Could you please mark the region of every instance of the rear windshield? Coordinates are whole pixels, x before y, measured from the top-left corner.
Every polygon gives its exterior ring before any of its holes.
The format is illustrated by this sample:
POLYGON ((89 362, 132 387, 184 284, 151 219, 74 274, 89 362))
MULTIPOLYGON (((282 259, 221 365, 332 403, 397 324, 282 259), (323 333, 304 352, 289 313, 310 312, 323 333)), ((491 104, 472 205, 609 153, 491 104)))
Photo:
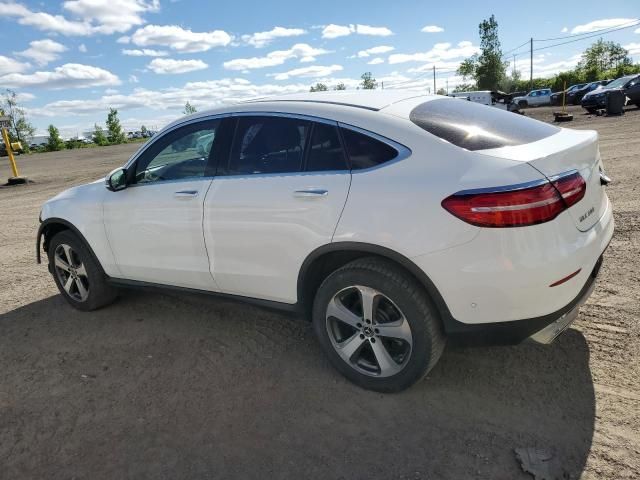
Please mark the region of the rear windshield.
POLYGON ((428 132, 459 147, 469 150, 477 150, 490 149, 524 144, 540 140, 559 132, 559 128, 518 114, 468 101, 456 99, 444 99, 433 100, 420 104, 411 111, 410 118, 412 122, 428 132))

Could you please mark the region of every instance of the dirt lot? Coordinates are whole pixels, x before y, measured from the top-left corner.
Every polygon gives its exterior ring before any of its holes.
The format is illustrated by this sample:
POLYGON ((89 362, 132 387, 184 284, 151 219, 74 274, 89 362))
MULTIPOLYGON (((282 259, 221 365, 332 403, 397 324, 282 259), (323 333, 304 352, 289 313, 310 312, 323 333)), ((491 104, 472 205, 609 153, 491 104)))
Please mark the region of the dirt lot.
MULTIPOLYGON (((128 291, 114 306, 89 314, 72 310, 58 294, 45 266, 34 264, 34 241, 40 204, 64 188, 98 178, 125 161, 138 144, 19 157, 20 170, 37 182, 24 187, 0 188, 0 435, 0 478, 97 479, 132 478, 276 478, 411 479, 438 478, 527 479, 515 457, 514 448, 539 447, 553 452, 556 477, 596 479, 640 479, 640 109, 630 109, 624 117, 602 118, 583 115, 578 107, 576 120, 568 127, 599 130, 601 137, 601 152, 613 183, 607 189, 615 207, 616 233, 607 254, 598 286, 573 328, 548 347, 526 345, 504 348, 466 348, 450 346, 427 380, 399 395, 382 395, 357 389, 332 370, 318 348, 308 323, 287 316, 204 296, 128 291)), ((548 120, 552 110, 543 107, 527 114, 548 120)), ((0 159, 0 179, 10 176, 6 158, 0 159)))

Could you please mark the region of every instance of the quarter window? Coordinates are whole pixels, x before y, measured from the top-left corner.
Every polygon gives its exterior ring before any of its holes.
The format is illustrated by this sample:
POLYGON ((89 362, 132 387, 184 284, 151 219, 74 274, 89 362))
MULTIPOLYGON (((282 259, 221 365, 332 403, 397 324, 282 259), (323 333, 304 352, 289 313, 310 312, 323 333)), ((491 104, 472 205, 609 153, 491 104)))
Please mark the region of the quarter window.
POLYGON ((310 123, 304 120, 286 117, 256 116, 254 117, 240 117, 238 121, 227 173, 232 175, 239 174, 292 173, 301 171, 305 144, 310 128, 310 123))
POLYGON ((322 123, 314 123, 310 142, 308 148, 305 171, 320 171, 343 170, 348 169, 342 146, 340 142, 338 130, 336 126, 322 123))
POLYGON ((353 170, 363 169, 377 166, 398 157, 398 151, 389 145, 383 142, 361 133, 347 128, 342 128, 342 133, 349 159, 353 170))
POLYGON ((136 183, 141 184, 198 177, 203 177, 214 143, 217 129, 221 121, 215 120, 186 126, 169 133, 152 144, 136 163, 136 183))

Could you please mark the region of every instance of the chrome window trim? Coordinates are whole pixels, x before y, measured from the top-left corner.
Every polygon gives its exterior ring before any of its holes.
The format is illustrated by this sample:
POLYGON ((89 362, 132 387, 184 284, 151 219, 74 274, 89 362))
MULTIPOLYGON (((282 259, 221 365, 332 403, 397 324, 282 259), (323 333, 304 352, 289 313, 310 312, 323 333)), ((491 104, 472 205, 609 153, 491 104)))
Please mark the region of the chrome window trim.
MULTIPOLYGON (((395 157, 378 165, 363 169, 352 169, 350 170, 352 174, 357 174, 370 172, 382 168, 386 167, 399 162, 407 158, 412 155, 411 149, 395 141, 376 133, 359 127, 344 123, 338 122, 339 127, 357 132, 370 137, 395 149, 399 153, 395 157)), ((347 155, 348 155, 348 150, 345 144, 343 146, 347 155)))
POLYGON ((481 188, 461 190, 452 195, 468 195, 509 192, 527 189, 551 183, 560 179, 580 172, 574 169, 550 177, 517 184, 501 186, 481 188))
POLYGON ((269 111, 248 111, 246 112, 234 112, 229 115, 232 117, 244 117, 248 116, 257 117, 273 117, 290 118, 303 120, 320 123, 328 124, 334 126, 338 126, 339 122, 337 121, 311 115, 285 112, 269 111))

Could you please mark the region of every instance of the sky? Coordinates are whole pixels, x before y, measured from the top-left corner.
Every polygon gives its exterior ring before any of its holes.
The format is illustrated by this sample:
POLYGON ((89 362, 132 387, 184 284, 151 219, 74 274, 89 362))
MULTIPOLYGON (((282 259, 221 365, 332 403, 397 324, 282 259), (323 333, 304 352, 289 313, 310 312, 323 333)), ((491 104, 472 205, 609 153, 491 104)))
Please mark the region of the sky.
POLYGON ((387 89, 408 89, 426 93, 433 89, 433 65, 436 69, 436 88, 452 88, 463 80, 454 73, 461 60, 479 51, 478 23, 495 13, 505 59, 513 62, 526 78, 529 74, 529 38, 534 38, 534 76, 548 76, 576 66, 582 51, 601 36, 592 32, 609 28, 601 37, 621 43, 637 63, 640 59, 640 24, 640 0, 590 0, 559 2, 540 0, 517 10, 511 1, 458 1, 449 9, 444 2, 413 1, 337 1, 307 2, 287 0, 256 1, 136 0, 102 0, 28 1, 0 0, 0 89, 10 88, 15 90, 39 134, 53 122, 67 138, 91 129, 95 123, 103 125, 109 108, 117 108, 124 128, 138 130, 142 124, 154 130, 180 116, 187 100, 199 110, 251 98, 307 91, 316 81, 332 86, 343 82, 349 89, 356 88, 361 74, 368 71, 387 89))

